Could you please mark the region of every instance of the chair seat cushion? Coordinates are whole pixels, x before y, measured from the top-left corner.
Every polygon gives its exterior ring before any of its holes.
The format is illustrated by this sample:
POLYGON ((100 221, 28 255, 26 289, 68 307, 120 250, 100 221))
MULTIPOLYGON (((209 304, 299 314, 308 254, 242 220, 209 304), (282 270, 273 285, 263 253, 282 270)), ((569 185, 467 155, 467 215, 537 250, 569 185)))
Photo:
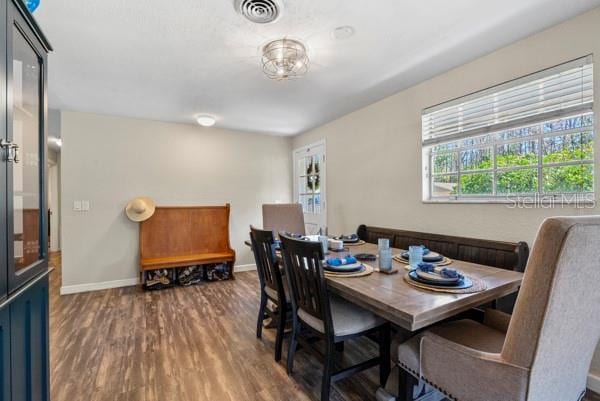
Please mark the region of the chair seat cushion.
MULTIPOLYGON (((334 331, 334 335, 338 337, 343 336, 358 334, 381 325, 385 323, 385 321, 372 313, 338 296, 332 295, 330 298, 330 304, 334 331)), ((316 318, 300 308, 298 311, 298 315, 302 321, 321 333, 324 333, 324 322, 316 318)))
MULTIPOLYGON (((267 285, 265 285, 265 291, 269 298, 270 298, 275 301, 278 301, 278 295, 276 290, 272 288, 267 285)), ((291 294, 289 289, 287 280, 283 276, 283 284, 286 302, 288 303, 291 302, 291 294)))
POLYGON ((460 320, 438 325, 426 331, 416 335, 398 346, 397 361, 401 366, 412 374, 418 377, 420 370, 420 347, 421 339, 425 332, 431 332, 445 338, 450 341, 484 352, 493 353, 500 353, 504 344, 505 334, 500 331, 471 320, 460 320))

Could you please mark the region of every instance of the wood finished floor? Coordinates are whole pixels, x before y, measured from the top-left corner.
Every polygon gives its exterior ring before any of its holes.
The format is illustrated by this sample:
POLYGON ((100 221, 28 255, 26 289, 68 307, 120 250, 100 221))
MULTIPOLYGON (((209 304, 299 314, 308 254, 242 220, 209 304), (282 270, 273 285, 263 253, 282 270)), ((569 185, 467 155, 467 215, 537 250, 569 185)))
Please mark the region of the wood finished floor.
MULTIPOLYGON (((131 287, 64 296, 60 296, 60 255, 55 253, 50 260, 56 268, 50 277, 51 379, 51 400, 56 401, 240 401, 293 401, 318 400, 320 395, 321 365, 318 359, 301 350, 297 353, 294 376, 288 378, 283 363, 275 363, 273 359, 274 330, 263 330, 263 341, 255 338, 255 321, 258 308, 258 279, 254 272, 237 273, 236 280, 147 293, 136 287, 131 287)), ((378 369, 373 369, 333 385, 331 401, 374 400, 378 381, 378 369)), ((367 340, 359 340, 347 344, 343 357, 350 363, 376 354, 376 347, 367 340)), ((600 401, 595 395, 586 401, 600 401)))
MULTIPOLYGON (((53 401, 215 401, 240 400, 249 401, 316 400, 320 396, 321 366, 318 359, 301 350, 297 354, 294 377, 288 377, 283 363, 273 361, 274 330, 264 330, 262 342, 255 337, 256 314, 258 310, 258 281, 255 272, 238 273, 235 280, 153 292, 145 292, 136 287, 60 296, 60 257, 56 255, 51 259, 56 269, 51 276, 50 324, 51 328, 51 392, 53 401)), ((342 401, 374 400, 378 381, 377 368, 335 384, 331 400, 342 401)), ((367 339, 347 344, 344 358, 357 359, 376 355, 376 348, 367 339)))

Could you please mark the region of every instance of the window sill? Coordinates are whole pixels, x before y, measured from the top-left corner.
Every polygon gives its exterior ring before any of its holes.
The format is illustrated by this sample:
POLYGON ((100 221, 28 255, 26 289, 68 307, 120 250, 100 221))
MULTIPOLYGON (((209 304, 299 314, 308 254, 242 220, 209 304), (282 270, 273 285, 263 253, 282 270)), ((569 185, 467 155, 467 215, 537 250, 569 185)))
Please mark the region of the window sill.
POLYGON ((496 204, 520 206, 533 206, 537 205, 542 206, 571 206, 589 208, 595 207, 596 203, 596 198, 578 199, 574 199, 548 198, 543 198, 532 196, 528 197, 524 197, 511 199, 460 199, 456 200, 446 199, 426 199, 422 200, 422 204, 496 204))

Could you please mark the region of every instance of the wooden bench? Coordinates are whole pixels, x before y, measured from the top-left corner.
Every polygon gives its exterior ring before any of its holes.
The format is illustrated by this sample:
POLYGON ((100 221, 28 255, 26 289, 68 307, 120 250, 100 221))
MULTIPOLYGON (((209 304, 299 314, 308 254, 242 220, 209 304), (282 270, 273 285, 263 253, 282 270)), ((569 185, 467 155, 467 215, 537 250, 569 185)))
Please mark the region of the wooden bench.
POLYGON ((229 225, 230 205, 220 206, 172 207, 157 207, 153 216, 140 224, 140 266, 142 275, 145 271, 159 269, 168 269, 206 264, 227 263, 231 279, 233 277, 233 268, 235 261, 235 251, 230 247, 229 232, 229 225))
MULTIPOLYGON (((420 232, 360 225, 357 230, 358 237, 367 242, 376 244, 379 238, 388 238, 392 247, 406 250, 411 245, 422 244, 431 250, 442 254, 450 258, 520 272, 524 272, 529 254, 529 248, 527 242, 507 242, 420 232)), ((500 299, 496 303, 497 307, 506 312, 512 312, 517 294, 500 299)))

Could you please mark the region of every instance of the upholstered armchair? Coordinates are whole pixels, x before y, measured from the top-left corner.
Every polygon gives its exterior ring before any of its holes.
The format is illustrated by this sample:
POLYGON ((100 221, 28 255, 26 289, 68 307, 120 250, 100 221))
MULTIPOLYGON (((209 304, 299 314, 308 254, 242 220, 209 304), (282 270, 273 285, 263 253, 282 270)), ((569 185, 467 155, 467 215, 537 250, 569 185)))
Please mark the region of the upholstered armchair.
POLYGON ((403 343, 398 348, 398 365, 411 375, 400 375, 399 387, 399 400, 412 399, 412 387, 419 377, 454 401, 578 401, 586 391, 586 380, 592 357, 600 336, 600 216, 588 217, 559 217, 546 219, 540 228, 530 257, 512 318, 498 311, 488 310, 483 324, 468 320, 453 321, 433 327, 403 343))

